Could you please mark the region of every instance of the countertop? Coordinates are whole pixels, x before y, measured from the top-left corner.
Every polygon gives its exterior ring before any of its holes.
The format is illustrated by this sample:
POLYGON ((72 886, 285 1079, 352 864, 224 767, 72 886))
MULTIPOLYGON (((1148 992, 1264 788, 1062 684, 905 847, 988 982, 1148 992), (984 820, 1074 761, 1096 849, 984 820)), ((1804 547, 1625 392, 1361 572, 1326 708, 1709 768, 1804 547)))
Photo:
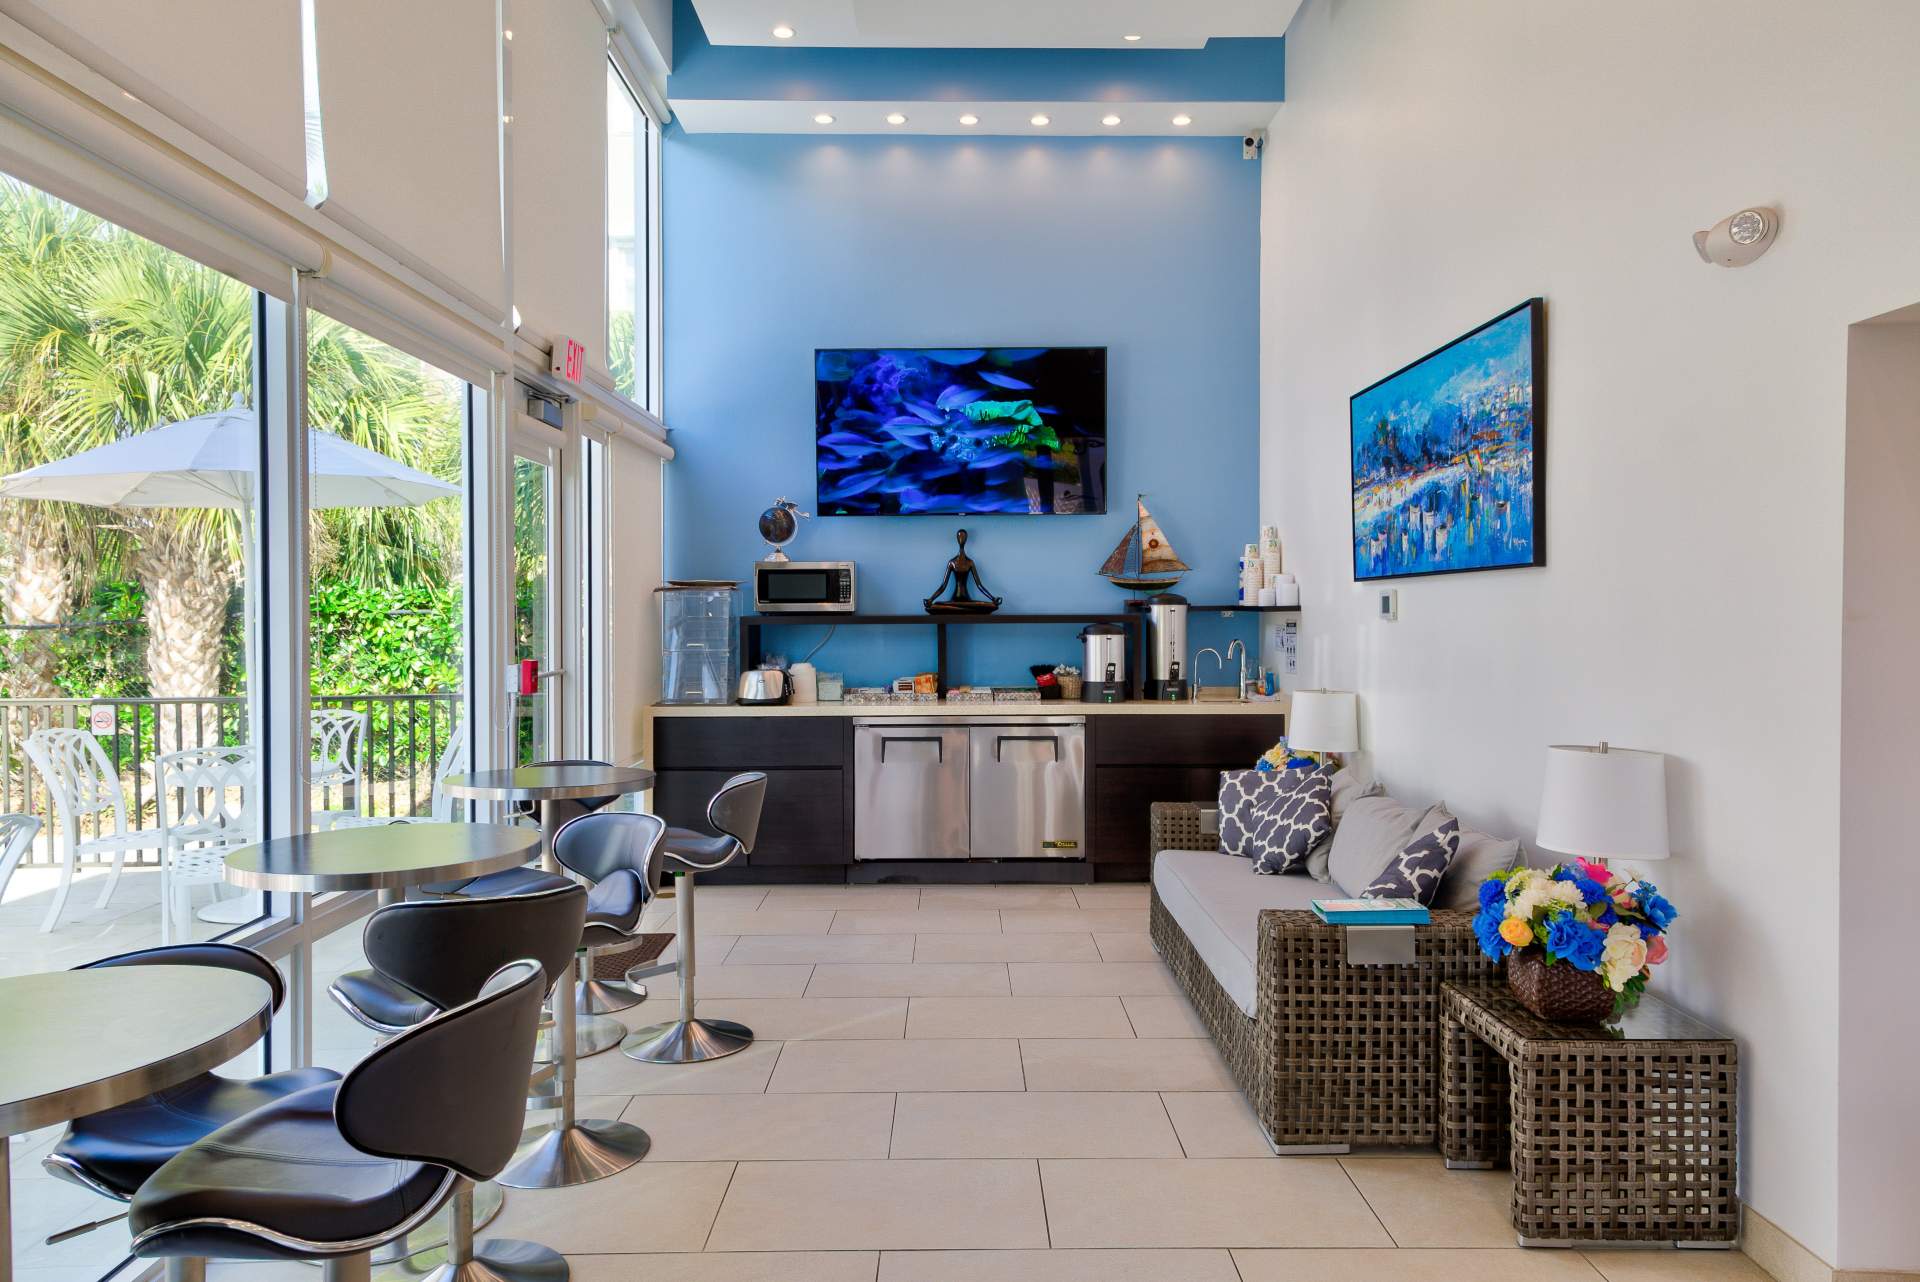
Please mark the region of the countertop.
POLYGON ((1284 695, 1272 700, 1246 702, 1198 702, 1130 701, 1108 704, 1064 700, 991 704, 938 702, 934 703, 865 705, 838 703, 803 705, 654 705, 648 710, 653 717, 928 717, 976 717, 1100 715, 1193 716, 1278 716, 1288 712, 1289 702, 1284 695))

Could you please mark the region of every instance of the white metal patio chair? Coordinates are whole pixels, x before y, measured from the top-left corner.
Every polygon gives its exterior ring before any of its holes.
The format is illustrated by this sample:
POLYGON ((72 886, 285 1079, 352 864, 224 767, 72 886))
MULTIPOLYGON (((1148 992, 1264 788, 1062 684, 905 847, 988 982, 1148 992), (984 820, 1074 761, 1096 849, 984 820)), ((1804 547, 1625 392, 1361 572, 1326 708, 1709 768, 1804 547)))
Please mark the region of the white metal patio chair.
POLYGON ((370 733, 370 718, 367 712, 343 708, 316 708, 310 710, 311 746, 310 785, 321 789, 323 802, 330 791, 337 789, 343 803, 350 795, 353 804, 315 809, 312 816, 316 829, 325 830, 338 826, 341 822, 362 817, 362 791, 365 781, 365 752, 370 733))
POLYGON ((356 815, 334 819, 330 826, 336 828, 383 826, 396 823, 453 822, 456 816, 456 800, 445 791, 444 782, 451 775, 468 771, 470 758, 465 726, 456 726, 437 763, 433 775, 429 814, 425 816, 377 816, 356 815))
POLYGON ((44 934, 54 929, 65 904, 77 864, 84 856, 112 855, 112 865, 97 904, 103 907, 109 902, 119 880, 127 851, 164 850, 164 843, 158 831, 138 829, 130 824, 126 799, 117 772, 96 738, 86 730, 48 727, 34 732, 23 742, 23 749, 46 785, 59 823, 58 840, 62 863, 61 879, 41 930, 44 934), (96 837, 81 836, 80 821, 90 818, 95 822, 96 837))
POLYGON ((184 935, 188 928, 193 885, 225 885, 224 858, 228 851, 260 840, 258 751, 249 745, 186 749, 162 756, 157 763, 160 817, 165 846, 161 892, 163 943, 170 943, 177 929, 184 935))
POLYGON ((4 900, 5 890, 15 870, 29 851, 42 826, 41 820, 36 816, 25 814, 0 814, 0 900, 4 900))

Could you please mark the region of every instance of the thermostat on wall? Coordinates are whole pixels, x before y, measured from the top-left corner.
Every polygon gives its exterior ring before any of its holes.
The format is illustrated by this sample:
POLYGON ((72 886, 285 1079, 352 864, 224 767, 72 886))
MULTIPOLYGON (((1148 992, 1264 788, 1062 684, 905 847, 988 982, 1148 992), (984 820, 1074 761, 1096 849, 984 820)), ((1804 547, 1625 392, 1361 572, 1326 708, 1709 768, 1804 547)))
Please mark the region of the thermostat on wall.
POLYGON ((1398 604, 1397 589, 1391 588, 1378 589, 1378 616, 1384 621, 1393 621, 1398 619, 1398 604))

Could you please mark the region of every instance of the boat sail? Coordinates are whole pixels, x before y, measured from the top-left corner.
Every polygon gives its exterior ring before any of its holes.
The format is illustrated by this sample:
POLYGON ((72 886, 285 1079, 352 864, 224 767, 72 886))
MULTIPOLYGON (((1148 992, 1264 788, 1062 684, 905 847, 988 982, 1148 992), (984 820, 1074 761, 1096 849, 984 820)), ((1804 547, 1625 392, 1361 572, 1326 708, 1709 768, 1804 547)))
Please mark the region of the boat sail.
POLYGON ((1143 495, 1137 497, 1137 519, 1097 572, 1119 587, 1146 592, 1159 592, 1171 588, 1190 567, 1179 560, 1161 527, 1148 510, 1143 495))

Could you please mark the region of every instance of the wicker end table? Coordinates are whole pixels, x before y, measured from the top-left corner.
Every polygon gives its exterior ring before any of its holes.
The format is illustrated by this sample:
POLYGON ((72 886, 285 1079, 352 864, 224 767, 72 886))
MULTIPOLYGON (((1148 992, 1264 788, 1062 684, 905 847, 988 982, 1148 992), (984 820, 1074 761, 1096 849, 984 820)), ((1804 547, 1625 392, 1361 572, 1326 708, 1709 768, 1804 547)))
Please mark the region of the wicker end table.
POLYGON ((1449 983, 1441 987, 1441 1151, 1449 1168, 1488 1168, 1510 1158, 1513 1174, 1512 1220, 1522 1246, 1570 1246, 1583 1243, 1664 1243, 1684 1247, 1731 1248, 1737 1239, 1740 1207, 1736 1192, 1737 1054, 1734 1040, 1652 997, 1617 1021, 1599 1025, 1558 1024, 1539 1019, 1520 1005, 1502 982, 1449 983))

